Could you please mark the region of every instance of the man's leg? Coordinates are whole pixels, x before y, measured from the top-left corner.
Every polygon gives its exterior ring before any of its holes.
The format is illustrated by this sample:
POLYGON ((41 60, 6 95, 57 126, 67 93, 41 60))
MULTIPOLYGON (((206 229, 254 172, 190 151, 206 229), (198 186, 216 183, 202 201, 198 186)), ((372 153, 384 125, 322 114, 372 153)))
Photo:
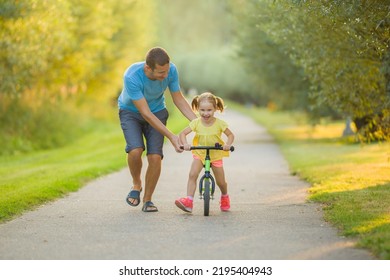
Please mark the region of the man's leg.
MULTIPOLYGON (((145 190, 143 198, 143 202, 152 201, 152 197, 158 182, 161 172, 161 168, 163 156, 163 152, 164 136, 152 127, 149 125, 145 127, 144 134, 146 139, 147 147, 147 153, 148 167, 146 171, 145 180, 145 190)), ((165 109, 154 114, 164 125, 166 125, 168 117, 168 111, 165 109)), ((146 207, 150 210, 158 210, 154 205, 150 207, 146 207)))
POLYGON ((132 191, 135 190, 140 191, 142 187, 141 175, 142 165, 142 154, 144 150, 144 143, 143 139, 142 126, 145 121, 140 118, 139 114, 130 111, 124 110, 120 110, 119 114, 121 125, 126 142, 127 161, 130 174, 132 178, 132 183, 131 190, 127 197, 127 201, 130 205, 135 206, 140 202, 139 193, 132 191))
POLYGON ((127 159, 128 165, 133 182, 133 188, 136 190, 140 190, 142 187, 141 172, 143 163, 142 161, 142 157, 143 149, 141 148, 137 148, 132 150, 128 153, 127 159))
POLYGON ((157 154, 150 154, 147 156, 148 162, 148 166, 145 177, 145 190, 143 198, 143 202, 151 201, 152 197, 161 173, 161 169, 162 159, 161 155, 157 154))
MULTIPOLYGON (((143 148, 137 148, 128 152, 127 159, 129 170, 132 177, 133 183, 133 190, 141 190, 142 186, 141 176, 142 164, 142 156, 143 148)), ((131 204, 135 204, 138 202, 137 199, 132 198, 128 198, 128 200, 131 204)))

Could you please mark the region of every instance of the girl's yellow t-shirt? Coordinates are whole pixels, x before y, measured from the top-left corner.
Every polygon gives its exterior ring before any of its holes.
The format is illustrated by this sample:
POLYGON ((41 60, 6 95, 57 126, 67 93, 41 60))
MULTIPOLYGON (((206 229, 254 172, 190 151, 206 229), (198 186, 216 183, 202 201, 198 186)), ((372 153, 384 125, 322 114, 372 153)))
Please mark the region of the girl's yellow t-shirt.
MULTIPOLYGON (((198 118, 190 122, 189 126, 195 134, 193 141, 193 146, 213 146, 217 143, 224 145, 225 143, 221 137, 223 132, 228 128, 228 124, 224 121, 220 119, 216 118, 215 122, 211 126, 207 126, 203 125, 200 118, 198 118)), ((210 150, 210 156, 211 162, 222 159, 224 157, 229 157, 229 151, 217 150, 210 150)), ((203 163, 206 155, 206 150, 192 150, 192 153, 200 158, 203 163)))

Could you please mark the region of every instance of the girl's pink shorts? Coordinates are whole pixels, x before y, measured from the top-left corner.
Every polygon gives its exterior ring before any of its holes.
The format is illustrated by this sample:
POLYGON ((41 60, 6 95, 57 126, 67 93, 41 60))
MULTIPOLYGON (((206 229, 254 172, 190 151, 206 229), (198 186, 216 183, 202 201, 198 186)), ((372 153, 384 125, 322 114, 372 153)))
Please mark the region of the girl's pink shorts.
MULTIPOLYGON (((222 167, 223 165, 223 160, 221 159, 219 160, 213 161, 211 162, 212 166, 217 167, 222 167)), ((199 160, 201 160, 197 155, 193 155, 193 158, 199 160)))

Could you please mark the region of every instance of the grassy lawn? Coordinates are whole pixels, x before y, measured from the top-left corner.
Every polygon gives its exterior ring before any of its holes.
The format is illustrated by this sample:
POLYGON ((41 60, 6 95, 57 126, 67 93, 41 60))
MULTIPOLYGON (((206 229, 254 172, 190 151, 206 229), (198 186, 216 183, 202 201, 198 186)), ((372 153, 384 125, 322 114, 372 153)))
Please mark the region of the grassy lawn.
MULTIPOLYGON (((62 148, 17 155, 0 157, 0 222, 4 222, 13 218, 27 210, 31 210, 44 203, 55 199, 77 190, 90 180, 111 172, 118 170, 126 166, 126 158, 124 150, 125 144, 119 122, 96 122, 92 124, 87 134, 62 148)), ((185 126, 187 120, 174 110, 170 114, 168 127, 177 132, 185 126)))
POLYGON ((90 132, 74 142, 64 147, 50 150, 12 156, 8 156, 0 157, 0 187, 1 191, 0 202, 0 221, 8 220, 26 210, 29 210, 43 203, 62 196, 71 191, 74 191, 81 187, 85 182, 91 179, 116 170, 124 166, 125 162, 123 150, 123 140, 119 126, 112 123, 99 123, 90 132))
POLYGON ((344 123, 324 123, 314 127, 308 125, 304 117, 298 114, 272 112, 262 109, 253 108, 248 110, 233 106, 235 108, 250 115, 258 122, 264 125, 277 141, 290 165, 291 173, 297 175, 311 184, 309 199, 323 204, 325 212, 325 219, 333 224, 340 230, 340 234, 356 238, 360 247, 367 248, 380 259, 390 259, 390 143, 357 144, 349 139, 342 139, 341 135, 345 126, 344 123))

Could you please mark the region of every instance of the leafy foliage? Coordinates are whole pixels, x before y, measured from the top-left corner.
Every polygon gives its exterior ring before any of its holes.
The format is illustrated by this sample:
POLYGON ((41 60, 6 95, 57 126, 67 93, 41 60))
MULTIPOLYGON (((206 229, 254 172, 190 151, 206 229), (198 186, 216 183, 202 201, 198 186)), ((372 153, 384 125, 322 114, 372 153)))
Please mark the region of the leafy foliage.
POLYGON ((90 115, 99 116, 105 115, 105 107, 110 106, 120 87, 122 75, 127 66, 136 59, 142 58, 154 38, 154 34, 147 32, 148 25, 153 17, 153 2, 130 0, 101 0, 92 2, 87 0, 20 0, 16 1, 0 0, 0 80, 0 122, 2 133, 0 139, 3 148, 1 153, 11 153, 53 147, 67 143, 83 126, 84 121, 77 121, 85 118, 87 109, 90 115))
MULTIPOLYGON (((324 108, 329 107, 345 117, 349 116, 354 119, 365 118, 365 122, 361 131, 363 136, 376 139, 388 138, 390 134, 388 125, 389 121, 390 94, 389 87, 389 74, 390 6, 388 1, 379 0, 369 1, 339 1, 333 0, 311 1, 265 1, 253 0, 239 14, 245 28, 240 41, 241 50, 240 54, 253 64, 259 61, 259 67, 249 69, 258 77, 267 77, 265 82, 270 84, 283 83, 283 78, 288 74, 280 69, 271 79, 264 75, 266 65, 280 65, 282 61, 288 66, 293 65, 303 72, 295 70, 295 77, 291 79, 300 81, 302 76, 307 79, 310 85, 309 96, 312 103, 306 103, 307 109, 312 105, 317 108, 324 108), (248 45, 248 37, 255 41, 248 45), (282 55, 277 55, 277 50, 281 50, 282 55), (267 62, 264 56, 271 60, 267 62)), ((287 84, 284 92, 294 92, 294 89, 287 84)), ((280 94, 275 98, 283 98, 280 94)))

